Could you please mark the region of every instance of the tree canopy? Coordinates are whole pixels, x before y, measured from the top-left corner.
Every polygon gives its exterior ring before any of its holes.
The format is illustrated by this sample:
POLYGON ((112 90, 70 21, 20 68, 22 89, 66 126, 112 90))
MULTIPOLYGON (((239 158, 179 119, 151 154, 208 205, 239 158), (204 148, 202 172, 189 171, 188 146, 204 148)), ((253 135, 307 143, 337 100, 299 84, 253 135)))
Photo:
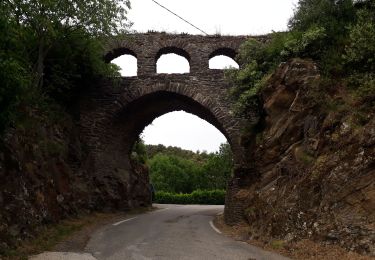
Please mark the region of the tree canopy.
POLYGON ((232 152, 228 143, 223 143, 220 147, 219 151, 215 153, 202 153, 189 151, 174 147, 166 147, 162 145, 155 146, 151 145, 146 145, 147 154, 151 155, 147 162, 149 167, 151 180, 157 191, 162 191, 176 193, 190 193, 196 190, 222 190, 226 189, 227 182, 231 175, 233 164, 232 152))
POLYGON ((0 132, 10 125, 14 125, 21 115, 26 114, 25 110, 37 109, 43 107, 43 111, 50 111, 51 107, 46 104, 53 104, 48 100, 54 99, 66 107, 70 107, 74 97, 86 86, 97 77, 117 74, 118 69, 114 65, 106 64, 102 58, 102 47, 101 40, 110 35, 126 32, 129 28, 130 24, 126 17, 130 4, 129 0, 91 0, 87 1, 69 0, 5 0, 0 2, 0 32, 2 36, 0 40, 0 132))
POLYGON ((26 47, 30 49, 30 61, 32 66, 33 78, 33 86, 43 87, 45 60, 50 50, 55 47, 63 39, 73 33, 78 32, 97 37, 102 36, 106 36, 125 32, 129 25, 126 16, 130 3, 128 0, 92 0, 88 1, 72 0, 5 0, 0 3, 0 7, 4 16, 11 23, 18 27, 17 32, 14 36, 17 40, 26 44, 32 44, 26 47))

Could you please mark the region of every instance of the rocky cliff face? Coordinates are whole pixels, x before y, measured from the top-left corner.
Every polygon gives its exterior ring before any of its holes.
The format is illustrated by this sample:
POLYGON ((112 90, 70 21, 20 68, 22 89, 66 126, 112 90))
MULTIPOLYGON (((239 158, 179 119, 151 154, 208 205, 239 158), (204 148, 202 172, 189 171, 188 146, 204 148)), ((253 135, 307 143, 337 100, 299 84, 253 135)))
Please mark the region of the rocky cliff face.
POLYGON ((7 132, 0 151, 0 254, 4 249, 15 245, 18 241, 32 237, 43 224, 52 223, 84 211, 101 210, 121 210, 151 203, 148 188, 148 171, 142 166, 134 163, 132 171, 121 175, 117 173, 102 178, 91 175, 93 164, 90 155, 80 137, 79 129, 70 117, 62 113, 54 123, 39 111, 29 111, 21 125, 7 132))
POLYGON ((329 84, 324 84, 315 65, 311 61, 293 60, 280 66, 269 80, 266 88, 262 91, 263 107, 265 113, 262 131, 257 134, 250 158, 254 164, 254 170, 247 185, 237 192, 237 198, 243 201, 247 220, 252 229, 252 237, 269 237, 288 240, 297 240, 303 238, 309 238, 327 243, 334 243, 358 252, 375 256, 375 109, 368 104, 355 104, 343 87, 338 86, 328 89, 329 84))

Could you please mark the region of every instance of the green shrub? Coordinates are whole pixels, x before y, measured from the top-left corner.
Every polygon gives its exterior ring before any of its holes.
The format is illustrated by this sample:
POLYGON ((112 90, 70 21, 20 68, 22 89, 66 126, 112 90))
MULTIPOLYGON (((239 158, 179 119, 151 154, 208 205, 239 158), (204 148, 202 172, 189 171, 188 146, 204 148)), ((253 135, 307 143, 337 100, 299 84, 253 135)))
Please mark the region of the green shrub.
POLYGON ((18 115, 19 111, 17 111, 25 96, 28 82, 28 78, 24 68, 22 66, 17 60, 11 58, 9 59, 3 59, 0 52, 0 117, 0 135, 4 130, 4 129, 14 122, 18 115))
POLYGON ((345 50, 345 60, 347 64, 347 68, 353 69, 359 71, 375 71, 375 5, 375 1, 367 8, 359 9, 357 13, 358 16, 357 23, 349 26, 350 33, 349 34, 350 41, 345 50))
POLYGON ((374 82, 375 60, 375 2, 370 0, 355 1, 351 0, 299 0, 296 10, 289 23, 289 32, 272 33, 271 37, 267 43, 262 43, 252 39, 242 45, 238 58, 243 65, 239 71, 232 71, 228 73, 235 86, 231 89, 231 93, 236 102, 235 111, 242 116, 246 117, 248 112, 258 108, 258 94, 267 81, 267 76, 271 74, 280 63, 296 57, 313 59, 318 64, 323 79, 330 79, 336 87, 339 80, 342 86, 346 84, 353 90, 354 95, 358 96, 360 100, 373 104, 375 92, 374 82))
POLYGON ((206 190, 202 191, 203 190, 197 190, 189 194, 187 194, 179 193, 181 194, 165 192, 162 191, 156 192, 155 201, 156 203, 169 204, 196 204, 219 205, 223 205, 225 202, 225 190, 209 190, 211 191, 206 190))
POLYGON ((282 52, 280 53, 283 58, 286 59, 290 57, 318 57, 321 49, 324 47, 322 40, 325 38, 326 34, 325 28, 314 25, 304 32, 300 32, 296 31, 289 33, 288 37, 283 40, 285 40, 282 52))
POLYGON ((148 158, 147 155, 146 146, 143 140, 144 139, 139 138, 135 143, 133 146, 131 156, 132 159, 138 163, 142 164, 146 164, 148 158))
POLYGON ((371 105, 375 105, 375 73, 356 73, 351 75, 348 79, 348 83, 349 87, 353 90, 355 96, 357 96, 361 101, 366 102, 371 106, 371 105))
POLYGON ((91 87, 99 77, 112 77, 119 76, 116 66, 111 63, 106 63, 102 57, 103 49, 101 41, 91 35, 83 30, 77 30, 67 35, 61 35, 49 52, 45 59, 44 83, 44 87, 45 92, 63 106, 68 107, 75 102, 86 89, 91 87))
POLYGON ((234 86, 229 92, 236 101, 235 108, 236 113, 241 115, 247 117, 247 111, 252 111, 258 108, 259 104, 258 94, 265 84, 271 71, 282 61, 291 55, 290 51, 286 51, 285 46, 287 41, 290 41, 290 35, 286 33, 273 33, 269 42, 265 44, 254 39, 250 39, 241 46, 238 58, 243 65, 243 67, 239 70, 231 70, 227 72, 227 76, 234 82, 234 86))
POLYGON ((296 31, 305 32, 309 30, 313 27, 322 27, 326 32, 326 37, 323 41, 328 44, 336 42, 347 33, 347 25, 355 20, 355 8, 352 0, 299 0, 296 10, 292 18, 289 20, 289 28, 296 31))
POLYGON ((345 48, 345 55, 343 55, 345 63, 345 69, 348 75, 347 81, 350 88, 354 91, 355 95, 363 101, 373 105, 375 102, 375 28, 375 2, 371 1, 368 1, 358 8, 357 15, 357 22, 348 27, 349 29, 349 42, 345 48))
POLYGON ((116 32, 124 32, 126 28, 126 11, 129 7, 129 1, 92 1, 86 5, 86 1, 60 1, 58 5, 53 1, 0 1, 0 64, 0 135, 4 132, 7 127, 15 126, 26 117, 38 111, 48 114, 52 113, 57 104, 64 109, 70 112, 76 112, 76 101, 82 94, 85 87, 91 87, 99 77, 119 75, 116 66, 106 63, 103 59, 103 50, 102 41, 100 36, 111 35, 116 32), (98 10, 89 16, 86 10, 98 10), (75 24, 66 22, 74 16, 75 24), (69 8, 73 6, 77 8, 69 8))
POLYGON ((0 39, 0 136, 7 127, 13 124, 20 112, 20 107, 25 100, 30 91, 28 87, 31 81, 31 77, 29 74, 29 68, 31 65, 24 56, 26 56, 23 50, 20 50, 20 44, 13 36, 16 32, 16 26, 8 21, 0 9, 0 32, 2 36, 0 39))

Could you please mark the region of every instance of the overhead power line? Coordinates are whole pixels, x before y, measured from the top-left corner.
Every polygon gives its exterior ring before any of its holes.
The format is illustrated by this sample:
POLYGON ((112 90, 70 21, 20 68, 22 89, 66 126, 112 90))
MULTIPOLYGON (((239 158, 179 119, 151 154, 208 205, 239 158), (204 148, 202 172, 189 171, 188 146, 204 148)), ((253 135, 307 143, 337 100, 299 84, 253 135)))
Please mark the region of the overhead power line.
POLYGON ((154 0, 151 0, 155 3, 161 7, 177 17, 183 21, 187 23, 204 34, 207 35, 209 34, 207 33, 201 29, 191 23, 177 14, 172 11, 166 7, 154 0))

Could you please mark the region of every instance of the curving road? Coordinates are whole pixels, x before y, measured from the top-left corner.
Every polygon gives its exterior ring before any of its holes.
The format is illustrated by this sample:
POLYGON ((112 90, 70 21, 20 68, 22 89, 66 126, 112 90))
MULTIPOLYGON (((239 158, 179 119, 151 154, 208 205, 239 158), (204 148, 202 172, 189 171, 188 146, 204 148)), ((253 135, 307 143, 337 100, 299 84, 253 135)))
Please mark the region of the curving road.
POLYGON ((56 253, 50 253, 35 259, 78 259, 119 260, 129 259, 130 260, 157 260, 161 259, 182 260, 202 259, 206 260, 213 259, 217 260, 221 259, 250 260, 254 259, 259 260, 288 259, 276 254, 265 251, 261 249, 242 242, 235 241, 219 233, 211 223, 215 215, 223 211, 223 206, 185 205, 187 206, 175 205, 155 205, 161 209, 124 220, 102 227, 93 234, 86 247, 84 255, 73 254, 65 253, 65 258, 60 253, 60 257, 56 258, 56 253))

